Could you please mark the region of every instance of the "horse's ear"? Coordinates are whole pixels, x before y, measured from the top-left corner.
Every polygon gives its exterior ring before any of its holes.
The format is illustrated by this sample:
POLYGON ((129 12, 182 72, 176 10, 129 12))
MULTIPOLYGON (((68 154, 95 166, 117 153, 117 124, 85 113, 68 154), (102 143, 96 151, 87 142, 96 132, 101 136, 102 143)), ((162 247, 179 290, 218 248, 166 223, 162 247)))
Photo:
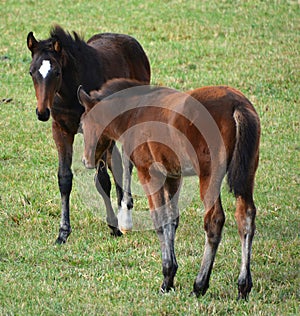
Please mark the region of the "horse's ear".
POLYGON ((53 44, 53 47, 56 52, 59 53, 61 52, 61 45, 59 41, 57 40, 55 40, 53 44))
POLYGON ((85 107, 85 111, 86 113, 90 111, 93 107, 95 104, 94 100, 86 93, 82 87, 83 86, 79 86, 77 92, 77 96, 80 103, 81 104, 85 107))
POLYGON ((38 41, 35 38, 33 34, 33 32, 29 32, 27 38, 27 46, 29 50, 33 53, 34 49, 37 45, 38 41))

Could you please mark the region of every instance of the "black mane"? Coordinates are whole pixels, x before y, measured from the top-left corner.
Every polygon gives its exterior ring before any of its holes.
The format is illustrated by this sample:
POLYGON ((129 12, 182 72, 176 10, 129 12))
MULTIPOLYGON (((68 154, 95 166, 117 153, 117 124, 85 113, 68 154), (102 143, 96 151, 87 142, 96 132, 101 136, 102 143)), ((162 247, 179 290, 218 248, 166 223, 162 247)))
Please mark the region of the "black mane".
POLYGON ((58 40, 62 46, 62 47, 69 48, 73 47, 75 45, 77 46, 81 44, 86 44, 82 38, 74 31, 72 32, 73 34, 73 38, 72 35, 68 32, 64 31, 59 25, 55 25, 52 29, 50 33, 51 39, 54 40, 58 40))
POLYGON ((81 36, 80 36, 74 31, 72 32, 73 36, 68 32, 64 31, 59 25, 55 25, 50 32, 50 36, 52 36, 47 40, 52 42, 58 41, 62 48, 63 52, 63 54, 73 59, 78 59, 78 56, 80 56, 80 52, 84 49, 87 49, 88 46, 81 36))

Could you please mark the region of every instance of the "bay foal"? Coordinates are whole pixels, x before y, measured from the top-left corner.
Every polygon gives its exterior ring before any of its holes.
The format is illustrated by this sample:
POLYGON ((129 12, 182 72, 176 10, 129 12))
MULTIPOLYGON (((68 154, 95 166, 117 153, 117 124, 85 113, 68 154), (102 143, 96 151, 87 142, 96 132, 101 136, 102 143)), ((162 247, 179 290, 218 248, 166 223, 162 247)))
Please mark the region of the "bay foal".
POLYGON ((178 202, 182 176, 194 174, 198 175, 200 184, 200 196, 205 208, 204 227, 207 234, 201 268, 194 282, 193 293, 197 296, 205 294, 209 286, 209 280, 225 219, 220 196, 220 189, 223 178, 227 174, 229 187, 236 197, 236 219, 242 247, 242 261, 238 284, 238 297, 246 299, 252 287, 250 264, 252 241, 254 235, 256 210, 253 199, 254 178, 259 158, 260 121, 254 108, 248 99, 240 92, 231 87, 223 86, 204 87, 184 93, 165 88, 144 86, 134 80, 116 79, 106 83, 100 92, 94 92, 92 98, 80 87, 77 96, 86 109, 81 119, 85 144, 83 162, 87 168, 94 168, 112 141, 120 141, 126 153, 137 168, 138 176, 148 198, 151 216, 161 244, 163 274, 164 278, 161 288, 162 293, 174 288, 174 278, 178 267, 175 255, 174 246, 175 233, 179 222, 178 202))

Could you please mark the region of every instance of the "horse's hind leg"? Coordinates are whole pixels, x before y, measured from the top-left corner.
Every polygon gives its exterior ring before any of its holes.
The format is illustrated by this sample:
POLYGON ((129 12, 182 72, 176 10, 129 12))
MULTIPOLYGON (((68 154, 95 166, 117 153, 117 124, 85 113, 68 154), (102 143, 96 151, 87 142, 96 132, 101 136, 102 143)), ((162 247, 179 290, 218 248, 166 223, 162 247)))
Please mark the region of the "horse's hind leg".
MULTIPOLYGON (((174 278, 176 274, 178 267, 175 254, 174 243, 176 230, 178 226, 179 222, 179 216, 170 220, 169 222, 157 228, 156 231, 160 241, 162 257, 162 270, 164 278, 163 282, 161 286, 161 292, 164 293, 169 291, 174 288, 174 278)), ((153 218, 154 213, 152 213, 153 218)))
POLYGON ((209 280, 218 246, 221 240, 222 229, 225 221, 225 217, 224 212, 222 207, 218 188, 218 195, 213 194, 210 198, 208 195, 207 190, 210 183, 210 177, 206 178, 202 177, 200 183, 200 187, 201 199, 203 200, 205 209, 204 226, 206 233, 206 239, 204 252, 200 270, 198 274, 194 283, 194 287, 193 292, 198 298, 199 294, 204 295, 209 287, 209 280), (214 198, 215 195, 218 198, 214 198))
POLYGON ((238 280, 238 298, 247 299, 252 287, 252 280, 250 268, 252 242, 255 231, 255 223, 256 209, 252 198, 245 198, 238 196, 236 203, 236 210, 235 217, 238 225, 238 229, 241 241, 242 251, 242 260, 240 274, 238 280))
POLYGON ((103 157, 104 159, 100 161, 95 179, 95 184, 98 191, 103 198, 105 204, 107 217, 106 218, 107 223, 111 230, 113 235, 116 236, 121 236, 122 234, 118 228, 118 220, 113 210, 110 197, 111 187, 111 183, 107 170, 105 160, 106 162, 106 157, 103 157))
MULTIPOLYGON (((157 231, 158 236, 160 240, 162 255, 162 261, 164 280, 161 289, 162 293, 170 291, 169 290, 174 288, 174 278, 176 274, 178 267, 175 254, 175 235, 177 228, 179 224, 179 217, 178 202, 181 184, 181 179, 175 179, 167 178, 164 185, 164 192, 165 204, 159 211, 158 217, 160 217, 159 221, 161 225, 157 231)), ((154 221, 154 223, 157 223, 157 217, 154 221)))

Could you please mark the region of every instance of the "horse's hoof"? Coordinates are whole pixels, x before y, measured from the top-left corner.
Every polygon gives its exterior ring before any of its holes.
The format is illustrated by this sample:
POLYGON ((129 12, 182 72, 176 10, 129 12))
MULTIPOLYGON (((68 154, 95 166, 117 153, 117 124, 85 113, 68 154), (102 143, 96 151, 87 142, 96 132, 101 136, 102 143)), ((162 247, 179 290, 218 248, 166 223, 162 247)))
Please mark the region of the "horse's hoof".
POLYGON ((190 291, 189 297, 194 297, 198 298, 199 297, 199 293, 197 296, 197 292, 196 294, 193 290, 191 293, 190 291))
POLYGON ((164 281, 160 288, 160 293, 163 294, 168 293, 172 291, 174 292, 175 291, 175 287, 174 287, 173 283, 169 285, 167 285, 164 281))
POLYGON ((55 242, 55 244, 60 244, 58 245, 65 244, 66 242, 68 237, 71 233, 72 230, 71 229, 67 230, 61 229, 60 227, 59 231, 59 235, 55 242))
POLYGON ((111 230, 111 236, 118 237, 122 236, 124 234, 116 227, 109 226, 111 230))
POLYGON ((207 281, 206 283, 202 281, 203 282, 196 282, 196 281, 194 282, 193 291, 191 292, 191 296, 194 295, 198 298, 200 295, 203 296, 205 295, 209 287, 209 283, 207 281))
POLYGON ((249 294, 251 291, 253 285, 252 281, 251 274, 250 274, 243 278, 241 277, 239 278, 238 283, 238 300, 242 299, 243 300, 248 301, 249 294))
POLYGON ((128 232, 132 231, 133 226, 132 217, 132 209, 127 209, 123 204, 123 207, 119 208, 118 217, 118 219, 119 227, 122 233, 125 234, 128 232))
POLYGON ((121 230, 120 232, 119 228, 117 231, 113 232, 113 236, 117 237, 121 237, 123 234, 121 230))
POLYGON ((120 230, 122 234, 125 234, 132 231, 132 227, 131 229, 129 229, 125 227, 120 227, 120 230))
POLYGON ((249 297, 249 293, 243 293, 239 291, 237 300, 245 300, 247 302, 249 297))
POLYGON ((55 244, 59 245, 67 243, 66 242, 66 240, 64 240, 59 237, 58 237, 55 242, 55 244))
POLYGON ((172 288, 166 289, 160 288, 159 294, 160 293, 162 295, 169 294, 167 293, 175 292, 175 288, 174 287, 170 287, 172 288))

